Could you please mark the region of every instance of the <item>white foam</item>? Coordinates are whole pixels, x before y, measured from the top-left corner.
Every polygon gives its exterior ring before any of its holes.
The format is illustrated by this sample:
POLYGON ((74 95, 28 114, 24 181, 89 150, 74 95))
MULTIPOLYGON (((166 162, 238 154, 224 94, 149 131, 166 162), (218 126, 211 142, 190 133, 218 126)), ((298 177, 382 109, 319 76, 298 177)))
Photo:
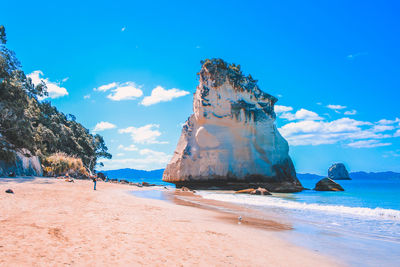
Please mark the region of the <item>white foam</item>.
POLYGON ((309 204, 305 203, 287 200, 275 197, 271 197, 247 195, 217 193, 213 193, 200 191, 199 194, 204 198, 240 204, 260 206, 265 206, 283 208, 304 211, 314 211, 354 216, 366 217, 375 219, 396 221, 400 221, 400 210, 378 208, 352 207, 340 205, 322 205, 313 203, 309 204))

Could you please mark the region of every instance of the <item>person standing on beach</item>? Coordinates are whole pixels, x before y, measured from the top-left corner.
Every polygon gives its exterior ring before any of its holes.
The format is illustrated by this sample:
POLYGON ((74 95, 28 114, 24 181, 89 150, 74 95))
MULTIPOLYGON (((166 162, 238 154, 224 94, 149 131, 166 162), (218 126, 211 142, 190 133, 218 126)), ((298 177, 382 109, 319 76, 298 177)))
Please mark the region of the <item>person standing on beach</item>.
POLYGON ((97 180, 95 176, 93 176, 91 177, 94 184, 94 190, 96 190, 96 186, 97 180))

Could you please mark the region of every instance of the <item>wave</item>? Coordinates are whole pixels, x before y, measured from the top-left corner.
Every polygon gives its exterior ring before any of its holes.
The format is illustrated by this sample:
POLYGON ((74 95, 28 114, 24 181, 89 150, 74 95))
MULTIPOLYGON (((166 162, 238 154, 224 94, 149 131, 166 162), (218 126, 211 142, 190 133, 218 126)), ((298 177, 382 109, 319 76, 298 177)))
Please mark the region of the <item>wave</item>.
POLYGON ((294 210, 307 211, 314 211, 354 216, 365 217, 373 219, 400 221, 400 210, 378 208, 352 207, 340 205, 324 205, 312 203, 307 203, 285 200, 280 198, 274 197, 257 196, 220 193, 212 193, 201 191, 197 193, 204 198, 240 204, 259 206, 265 206, 283 208, 294 210))

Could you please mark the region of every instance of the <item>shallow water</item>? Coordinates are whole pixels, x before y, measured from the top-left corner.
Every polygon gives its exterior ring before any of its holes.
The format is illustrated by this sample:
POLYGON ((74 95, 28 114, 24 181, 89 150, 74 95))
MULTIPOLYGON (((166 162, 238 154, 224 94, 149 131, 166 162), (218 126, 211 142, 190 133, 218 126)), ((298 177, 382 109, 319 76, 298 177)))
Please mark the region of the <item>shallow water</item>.
MULTIPOLYGON (((257 196, 241 194, 235 194, 225 191, 197 191, 203 198, 224 201, 237 204, 264 212, 277 218, 284 218, 290 221, 294 227, 294 231, 285 231, 278 234, 293 243, 336 258, 352 266, 399 266, 400 254, 400 181, 394 179, 376 180, 350 180, 336 181, 345 188, 345 192, 319 192, 311 190, 290 194, 275 193, 271 196, 257 196)), ((156 190, 135 191, 134 196, 163 200, 169 200, 168 193, 156 190)), ((309 179, 301 181, 305 187, 312 188, 318 180, 309 179)), ((153 182, 159 184, 158 180, 153 182)))
POLYGON ((135 196, 138 197, 143 198, 154 199, 158 200, 171 201, 171 197, 169 193, 161 190, 143 190, 139 191, 131 191, 130 193, 135 196))
MULTIPOLYGON (((273 196, 258 196, 209 191, 199 191, 204 198, 230 202, 264 211, 288 218, 293 222, 294 231, 281 234, 286 238, 297 244, 334 256, 340 255, 340 259, 353 266, 398 266, 400 261, 400 180, 355 180, 337 181, 345 188, 345 192, 320 192, 309 190, 293 194, 273 194, 273 196)), ((301 181, 305 187, 313 187, 317 181, 313 180, 301 181)))

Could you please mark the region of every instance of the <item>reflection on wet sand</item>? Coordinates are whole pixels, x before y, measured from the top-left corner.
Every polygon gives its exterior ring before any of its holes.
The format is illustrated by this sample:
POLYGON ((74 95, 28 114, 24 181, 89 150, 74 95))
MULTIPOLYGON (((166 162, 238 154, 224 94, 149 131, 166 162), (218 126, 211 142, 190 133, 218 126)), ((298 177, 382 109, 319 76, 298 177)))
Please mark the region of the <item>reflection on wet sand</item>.
POLYGON ((266 214, 258 211, 233 204, 215 200, 205 199, 191 192, 184 192, 176 190, 173 192, 165 192, 173 196, 172 200, 176 204, 210 210, 218 212, 217 218, 233 224, 243 225, 247 226, 276 231, 291 230, 292 226, 288 223, 284 223, 265 218, 266 214))

